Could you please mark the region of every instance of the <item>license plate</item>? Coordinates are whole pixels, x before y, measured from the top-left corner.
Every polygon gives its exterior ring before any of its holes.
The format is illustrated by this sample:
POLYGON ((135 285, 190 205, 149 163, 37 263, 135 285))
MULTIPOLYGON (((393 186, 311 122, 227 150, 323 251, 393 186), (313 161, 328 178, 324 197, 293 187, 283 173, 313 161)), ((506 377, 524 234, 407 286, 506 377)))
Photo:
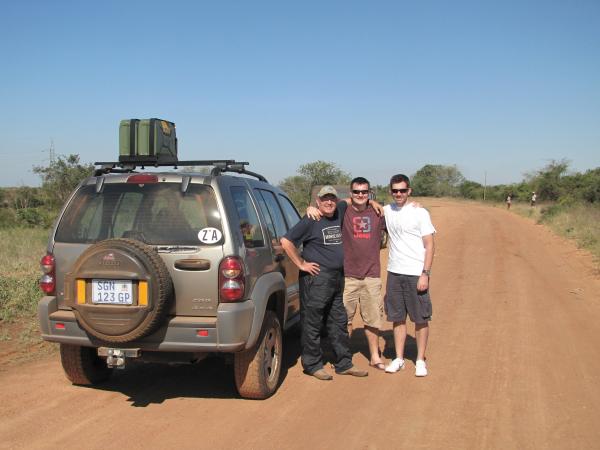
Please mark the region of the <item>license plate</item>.
POLYGON ((133 301, 132 288, 132 284, 131 280, 118 280, 92 279, 92 303, 97 304, 107 304, 128 305, 132 305, 133 301))

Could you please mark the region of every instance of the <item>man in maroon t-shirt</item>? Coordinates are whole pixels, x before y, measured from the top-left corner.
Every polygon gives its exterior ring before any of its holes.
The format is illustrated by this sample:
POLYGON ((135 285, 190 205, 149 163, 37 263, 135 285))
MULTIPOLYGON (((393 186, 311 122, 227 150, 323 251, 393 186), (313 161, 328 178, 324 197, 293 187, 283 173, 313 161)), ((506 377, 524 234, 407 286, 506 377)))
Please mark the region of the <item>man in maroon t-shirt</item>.
POLYGON ((348 316, 348 333, 352 333, 352 323, 358 304, 365 328, 370 354, 370 365, 381 370, 385 369, 379 350, 379 333, 383 320, 383 303, 381 293, 380 262, 380 253, 381 233, 385 228, 385 218, 377 213, 369 203, 370 184, 366 178, 358 177, 351 181, 351 204, 347 209, 343 220, 342 235, 344 254, 345 287, 343 296, 343 300, 348 316))
MULTIPOLYGON (((369 201, 370 185, 368 180, 362 177, 353 178, 351 185, 351 198, 342 200, 349 203, 342 222, 342 237, 344 256, 344 285, 343 302, 348 318, 348 332, 351 336, 353 327, 352 322, 359 304, 370 353, 370 365, 380 370, 384 370, 385 366, 382 361, 379 349, 379 331, 383 322, 383 302, 381 294, 380 261, 380 251, 381 233, 385 228, 385 220, 382 207, 376 201, 369 201), (374 207, 380 209, 379 214, 375 211, 374 207)), ((307 217, 318 221, 321 215, 316 208, 309 206, 307 210, 307 217)))

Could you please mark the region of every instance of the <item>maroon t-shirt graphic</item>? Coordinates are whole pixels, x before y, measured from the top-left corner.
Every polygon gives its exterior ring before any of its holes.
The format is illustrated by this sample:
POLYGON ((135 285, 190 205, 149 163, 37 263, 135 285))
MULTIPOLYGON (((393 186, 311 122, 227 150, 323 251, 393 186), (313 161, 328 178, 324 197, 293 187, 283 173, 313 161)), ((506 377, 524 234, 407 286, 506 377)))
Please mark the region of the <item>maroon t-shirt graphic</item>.
POLYGON ((384 218, 378 216, 374 210, 370 207, 361 212, 356 211, 351 205, 347 209, 344 217, 342 235, 344 255, 344 268, 345 276, 362 279, 368 277, 380 277, 380 257, 379 252, 380 248, 381 230, 384 229, 384 218))

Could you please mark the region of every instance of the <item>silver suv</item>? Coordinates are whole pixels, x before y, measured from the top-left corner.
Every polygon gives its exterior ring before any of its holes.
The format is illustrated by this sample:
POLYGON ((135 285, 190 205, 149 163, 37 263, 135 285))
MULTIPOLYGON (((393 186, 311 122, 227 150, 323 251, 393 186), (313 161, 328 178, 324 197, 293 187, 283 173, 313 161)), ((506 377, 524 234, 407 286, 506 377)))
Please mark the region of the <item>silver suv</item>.
POLYGON ((273 394, 280 383, 283 331, 299 322, 298 270, 281 249, 280 238, 301 218, 289 198, 260 175, 246 170, 246 164, 230 160, 213 161, 180 161, 179 166, 210 166, 206 174, 171 171, 147 172, 141 163, 99 163, 95 175, 83 181, 67 201, 50 236, 47 251, 41 263, 44 274, 40 284, 46 294, 39 303, 39 316, 43 339, 59 343, 61 360, 67 377, 75 384, 94 384, 105 380, 115 368, 123 368, 129 358, 170 362, 196 362, 210 354, 233 353, 236 388, 242 397, 264 399, 273 394))

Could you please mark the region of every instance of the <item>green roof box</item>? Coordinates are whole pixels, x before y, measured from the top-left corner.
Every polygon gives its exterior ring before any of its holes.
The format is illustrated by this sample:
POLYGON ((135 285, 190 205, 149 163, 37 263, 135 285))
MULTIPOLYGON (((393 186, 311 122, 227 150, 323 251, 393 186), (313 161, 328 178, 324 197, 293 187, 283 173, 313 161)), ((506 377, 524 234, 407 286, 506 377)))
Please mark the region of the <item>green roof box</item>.
POLYGON ((141 120, 133 119, 121 121, 120 128, 120 147, 119 162, 125 162, 168 163, 177 163, 177 142, 175 124, 165 120, 154 118, 141 120), (127 133, 129 133, 129 145, 124 144, 122 139, 126 139, 127 133))

